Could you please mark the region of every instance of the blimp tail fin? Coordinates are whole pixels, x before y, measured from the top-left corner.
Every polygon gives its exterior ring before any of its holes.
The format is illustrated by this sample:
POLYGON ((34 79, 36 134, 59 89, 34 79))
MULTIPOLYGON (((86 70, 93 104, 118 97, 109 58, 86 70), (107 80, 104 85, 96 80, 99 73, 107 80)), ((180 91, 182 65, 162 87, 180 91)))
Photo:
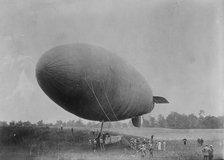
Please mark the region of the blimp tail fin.
POLYGON ((153 96, 153 102, 156 103, 169 103, 168 100, 163 97, 157 96, 153 96))

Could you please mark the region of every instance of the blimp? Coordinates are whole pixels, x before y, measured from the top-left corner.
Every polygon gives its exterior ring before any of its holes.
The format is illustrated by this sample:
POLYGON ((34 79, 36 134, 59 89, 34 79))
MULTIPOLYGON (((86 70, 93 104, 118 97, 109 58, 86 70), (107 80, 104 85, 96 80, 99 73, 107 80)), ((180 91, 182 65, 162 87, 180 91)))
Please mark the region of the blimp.
POLYGON ((49 50, 42 55, 36 65, 36 76, 39 86, 48 97, 65 110, 77 116, 88 120, 104 122, 111 121, 109 122, 130 119, 131 119, 134 126, 139 127, 141 126, 141 116, 145 114, 149 113, 153 110, 155 103, 169 103, 164 97, 158 96, 153 96, 153 93, 149 85, 143 76, 131 65, 127 63, 124 59, 104 48, 94 45, 82 43, 76 43, 74 44, 68 44, 57 46, 49 50))

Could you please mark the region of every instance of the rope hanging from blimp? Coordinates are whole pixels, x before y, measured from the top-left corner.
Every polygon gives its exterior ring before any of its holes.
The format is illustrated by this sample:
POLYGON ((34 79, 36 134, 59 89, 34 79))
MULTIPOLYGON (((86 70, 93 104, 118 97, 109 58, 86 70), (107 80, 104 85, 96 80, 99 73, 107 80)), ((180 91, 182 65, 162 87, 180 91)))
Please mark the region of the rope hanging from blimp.
POLYGON ((104 84, 104 80, 103 82, 104 94, 106 98, 110 108, 116 120, 119 121, 113 109, 108 97, 105 91, 106 89, 104 84))
POLYGON ((109 121, 112 121, 110 119, 104 110, 100 102, 99 101, 99 100, 96 95, 93 87, 92 82, 90 82, 91 86, 89 84, 86 79, 85 77, 85 80, 87 84, 88 88, 89 87, 97 101, 102 111, 109 121))

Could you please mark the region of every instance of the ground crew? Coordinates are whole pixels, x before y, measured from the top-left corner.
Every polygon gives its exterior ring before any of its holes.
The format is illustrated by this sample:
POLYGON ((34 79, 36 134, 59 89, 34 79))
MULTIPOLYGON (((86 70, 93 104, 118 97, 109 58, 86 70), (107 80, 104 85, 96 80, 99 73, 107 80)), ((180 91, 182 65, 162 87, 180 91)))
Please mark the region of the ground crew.
POLYGON ((105 149, 104 145, 103 140, 101 137, 99 140, 100 144, 99 142, 100 146, 101 151, 105 149))
POLYGON ((162 145, 161 147, 161 143, 162 142, 158 141, 158 149, 160 152, 162 145))
POLYGON ((141 153, 141 157, 145 157, 146 155, 146 145, 145 144, 141 144, 139 148, 141 153))
POLYGON ((209 156, 209 160, 213 160, 213 147, 214 146, 210 145, 209 156))
POLYGON ((163 141, 163 151, 166 151, 166 143, 167 142, 163 141))
POLYGON ((183 140, 185 146, 187 142, 187 139, 185 138, 183 140))
POLYGON ((95 139, 94 138, 92 142, 93 148, 94 153, 95 152, 97 148, 97 140, 95 139))
POLYGON ((93 143, 91 139, 89 139, 88 143, 89 149, 93 149, 93 143))
POLYGON ((149 147, 149 151, 150 157, 153 157, 153 146, 150 142, 149 147))
POLYGON ((204 141, 202 138, 198 138, 197 141, 200 146, 202 146, 204 141))
POLYGON ((209 149, 208 145, 204 145, 206 146, 202 149, 203 157, 204 160, 208 160, 209 156, 209 152, 210 148, 209 149))
POLYGON ((154 136, 153 134, 151 137, 151 142, 153 145, 153 140, 154 136))

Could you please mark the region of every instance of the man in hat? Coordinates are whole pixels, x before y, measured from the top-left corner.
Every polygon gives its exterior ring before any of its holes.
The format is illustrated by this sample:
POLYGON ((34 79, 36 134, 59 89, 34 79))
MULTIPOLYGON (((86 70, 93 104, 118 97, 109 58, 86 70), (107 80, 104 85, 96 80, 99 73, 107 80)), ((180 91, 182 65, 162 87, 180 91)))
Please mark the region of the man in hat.
POLYGON ((202 150, 203 155, 204 159, 204 160, 208 160, 209 156, 209 151, 210 149, 208 145, 206 144, 204 148, 202 150))
POLYGON ((213 160, 213 146, 211 144, 210 146, 209 149, 210 147, 209 154, 209 160, 213 160))

